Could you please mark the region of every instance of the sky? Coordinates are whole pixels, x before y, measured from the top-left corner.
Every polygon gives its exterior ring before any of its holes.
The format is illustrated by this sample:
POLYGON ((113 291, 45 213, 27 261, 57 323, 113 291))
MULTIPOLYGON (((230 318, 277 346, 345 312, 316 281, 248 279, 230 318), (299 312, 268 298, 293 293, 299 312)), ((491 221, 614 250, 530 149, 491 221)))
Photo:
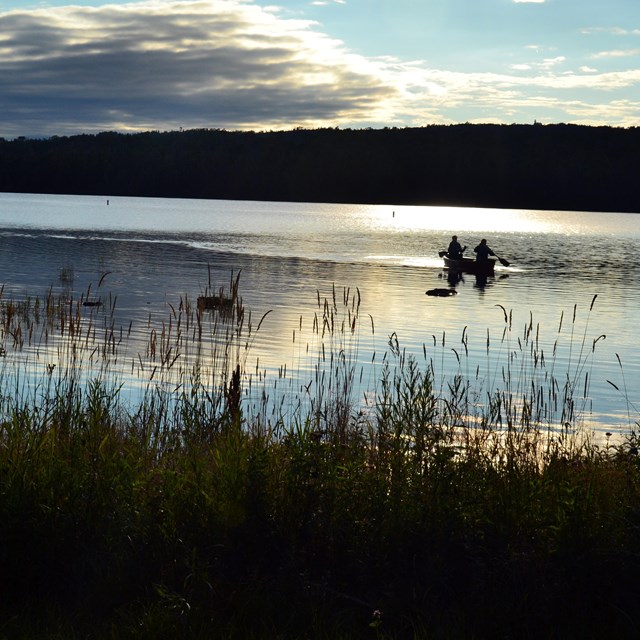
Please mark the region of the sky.
POLYGON ((357 128, 401 127, 464 123, 567 123, 625 127, 640 126, 640 3, 636 0, 152 0, 137 2, 78 0, 72 3, 55 0, 0 0, 0 137, 67 135, 105 131, 164 131, 199 128, 258 131, 324 127, 357 128))

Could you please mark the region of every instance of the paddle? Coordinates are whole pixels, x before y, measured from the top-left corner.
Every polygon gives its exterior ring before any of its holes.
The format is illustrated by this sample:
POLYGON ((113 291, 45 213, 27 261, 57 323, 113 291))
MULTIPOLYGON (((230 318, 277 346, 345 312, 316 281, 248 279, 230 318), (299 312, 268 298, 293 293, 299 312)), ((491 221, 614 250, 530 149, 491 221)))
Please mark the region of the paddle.
POLYGON ((447 251, 439 251, 438 255, 442 258, 443 257, 447 255, 447 251))

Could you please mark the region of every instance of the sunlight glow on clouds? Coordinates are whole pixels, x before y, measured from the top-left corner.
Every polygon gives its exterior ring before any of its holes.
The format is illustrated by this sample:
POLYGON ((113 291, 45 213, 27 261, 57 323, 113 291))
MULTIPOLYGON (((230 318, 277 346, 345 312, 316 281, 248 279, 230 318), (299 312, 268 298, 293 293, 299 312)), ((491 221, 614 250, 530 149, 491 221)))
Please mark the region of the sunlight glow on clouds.
POLYGON ((331 125, 370 117, 398 90, 382 83, 373 64, 348 52, 341 43, 313 30, 310 21, 279 18, 255 5, 234 0, 182 2, 148 2, 90 8, 75 6, 0 14, 0 28, 4 35, 0 57, 3 121, 21 121, 30 133, 42 133, 43 121, 57 122, 55 133, 92 130, 196 127, 251 128, 331 125))
MULTIPOLYGON (((417 59, 407 60, 392 56, 367 57, 351 50, 343 41, 327 35, 320 24, 274 5, 261 7, 252 0, 151 0, 100 6, 65 6, 0 12, 0 136, 67 134, 102 131, 173 130, 181 128, 270 129, 331 126, 353 127, 409 126, 466 121, 503 122, 543 120, 603 123, 625 126, 637 125, 640 119, 640 102, 637 97, 640 75, 637 63, 623 69, 620 65, 640 54, 638 47, 609 47, 604 42, 589 56, 577 60, 549 43, 521 46, 490 69, 480 61, 474 71, 455 71, 417 59), (585 90, 590 100, 566 93, 571 90, 585 90), (591 69, 588 60, 599 59, 602 70, 591 69)), ((592 27, 579 30, 581 37, 598 43, 605 37, 636 37, 638 29, 624 31, 592 27)), ((309 0, 308 5, 346 5, 345 0, 309 0)))

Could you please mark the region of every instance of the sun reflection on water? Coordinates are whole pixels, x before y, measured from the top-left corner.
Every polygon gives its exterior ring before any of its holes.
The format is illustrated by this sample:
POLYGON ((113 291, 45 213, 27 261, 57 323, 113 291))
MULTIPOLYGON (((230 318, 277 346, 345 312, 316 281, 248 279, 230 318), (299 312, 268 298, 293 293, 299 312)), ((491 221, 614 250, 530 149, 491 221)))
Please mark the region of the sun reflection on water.
MULTIPOLYGON (((569 227, 572 233, 580 234, 593 231, 595 220, 599 223, 603 232, 611 229, 600 214, 589 214, 584 212, 473 208, 442 206, 400 206, 362 205, 351 207, 347 215, 357 220, 359 225, 371 231, 394 231, 399 232, 434 231, 449 231, 462 229, 468 232, 505 233, 528 233, 532 234, 553 233, 566 233, 569 227)), ((616 218, 615 226, 619 228, 622 214, 610 214, 616 218)), ((627 220, 633 229, 637 227, 636 221, 629 215, 627 220)))

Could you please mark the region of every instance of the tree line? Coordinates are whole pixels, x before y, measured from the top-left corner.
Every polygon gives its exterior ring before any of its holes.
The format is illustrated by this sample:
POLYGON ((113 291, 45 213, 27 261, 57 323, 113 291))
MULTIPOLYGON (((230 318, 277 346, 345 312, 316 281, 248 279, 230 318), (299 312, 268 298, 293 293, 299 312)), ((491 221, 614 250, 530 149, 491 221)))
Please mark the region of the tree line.
POLYGON ((640 128, 591 127, 574 125, 460 125, 432 125, 419 128, 349 129, 300 129, 278 132, 238 132, 208 129, 128 134, 109 132, 42 139, 23 138, 0 142, 0 192, 79 194, 288 201, 471 206, 481 207, 640 212, 640 196, 636 185, 640 174, 640 128))

